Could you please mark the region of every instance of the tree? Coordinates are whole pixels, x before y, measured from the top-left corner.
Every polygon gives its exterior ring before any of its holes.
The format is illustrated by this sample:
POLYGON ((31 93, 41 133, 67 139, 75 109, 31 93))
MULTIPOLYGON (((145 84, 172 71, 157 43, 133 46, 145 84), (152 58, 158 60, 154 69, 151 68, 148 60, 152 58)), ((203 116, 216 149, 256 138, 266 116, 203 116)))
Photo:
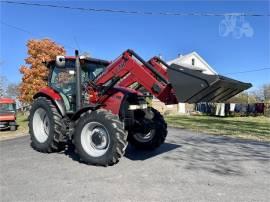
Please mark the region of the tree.
POLYGON ((252 93, 256 98, 259 102, 270 102, 270 84, 265 84, 263 85, 258 89, 252 92, 252 93))
POLYGON ((270 103, 270 84, 265 84, 263 85, 257 89, 250 92, 245 92, 247 91, 242 92, 235 96, 230 99, 229 102, 234 103, 260 103, 258 102, 270 103))
POLYGON ((263 85, 263 89, 264 99, 265 102, 270 102, 270 83, 268 84, 263 85))
POLYGON ((258 101, 256 97, 254 96, 255 95, 248 92, 246 92, 244 91, 229 99, 228 102, 233 103, 254 103, 258 101))
POLYGON ((18 85, 14 83, 9 83, 6 90, 6 96, 11 98, 16 99, 19 95, 19 85, 18 85))
POLYGON ((0 97, 4 97, 6 93, 6 90, 7 80, 5 76, 0 76, 0 97))
POLYGON ((27 42, 28 52, 28 56, 25 60, 26 65, 21 65, 20 71, 23 75, 22 82, 19 87, 19 93, 20 91, 19 100, 22 102, 27 104, 32 103, 33 95, 38 92, 41 88, 46 86, 46 82, 45 79, 48 75, 48 70, 46 66, 45 66, 43 62, 53 60, 58 55, 65 55, 65 51, 63 47, 57 44, 49 39, 43 39, 39 40, 30 40, 27 42))
POLYGON ((18 89, 19 86, 18 85, 14 83, 10 83, 5 76, 0 76, 0 97, 7 97, 15 99, 17 98, 19 94, 18 89))

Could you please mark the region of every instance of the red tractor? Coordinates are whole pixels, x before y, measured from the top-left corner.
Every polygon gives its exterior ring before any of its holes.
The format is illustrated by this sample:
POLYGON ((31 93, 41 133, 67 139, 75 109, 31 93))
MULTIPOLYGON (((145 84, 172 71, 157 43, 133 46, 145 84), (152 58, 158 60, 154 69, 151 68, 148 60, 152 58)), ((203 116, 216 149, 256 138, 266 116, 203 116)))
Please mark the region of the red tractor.
POLYGON ((107 166, 117 163, 124 153, 128 143, 139 149, 149 150, 157 148, 164 142, 167 135, 167 125, 162 115, 156 110, 148 106, 147 98, 154 96, 166 104, 176 104, 180 102, 211 102, 224 101, 251 86, 251 84, 241 82, 217 75, 208 75, 177 65, 169 66, 156 56, 147 62, 131 50, 127 50, 112 62, 81 56, 75 50, 75 57, 57 56, 55 61, 50 61, 47 65, 50 71, 48 79, 48 87, 41 89, 34 97, 34 101, 31 108, 29 120, 29 128, 33 148, 41 152, 52 152, 64 149, 66 142, 70 141, 75 145, 75 150, 83 162, 90 164, 107 166))
POLYGON ((16 104, 15 100, 14 100, 10 98, 0 98, 0 130, 7 129, 11 129, 9 130, 14 131, 17 129, 16 116, 16 104))

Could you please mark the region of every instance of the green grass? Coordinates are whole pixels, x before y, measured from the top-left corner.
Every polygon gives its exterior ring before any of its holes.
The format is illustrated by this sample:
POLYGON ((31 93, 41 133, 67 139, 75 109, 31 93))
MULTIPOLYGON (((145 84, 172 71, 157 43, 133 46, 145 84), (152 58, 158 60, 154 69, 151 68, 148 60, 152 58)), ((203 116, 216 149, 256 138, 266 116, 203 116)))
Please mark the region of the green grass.
POLYGON ((28 123, 27 116, 26 116, 22 114, 17 114, 17 123, 19 126, 18 131, 20 132, 24 132, 22 133, 28 132, 28 123))
MULTIPOLYGON (((200 116, 167 115, 165 118, 169 126, 177 127, 198 132, 217 135, 226 135, 239 137, 243 138, 261 140, 265 140, 270 141, 270 118, 262 116, 258 117, 222 117, 200 116)), ((19 125, 18 131, 6 131, 0 133, 3 135, 7 135, 27 133, 28 131, 28 122, 27 117, 21 114, 17 114, 17 122, 19 125)))
POLYGON ((270 118, 262 116, 258 117, 221 117, 199 116, 168 115, 165 118, 168 124, 171 126, 177 127, 194 131, 200 132, 217 135, 226 135, 239 137, 243 138, 261 140, 265 140, 270 141, 270 118))

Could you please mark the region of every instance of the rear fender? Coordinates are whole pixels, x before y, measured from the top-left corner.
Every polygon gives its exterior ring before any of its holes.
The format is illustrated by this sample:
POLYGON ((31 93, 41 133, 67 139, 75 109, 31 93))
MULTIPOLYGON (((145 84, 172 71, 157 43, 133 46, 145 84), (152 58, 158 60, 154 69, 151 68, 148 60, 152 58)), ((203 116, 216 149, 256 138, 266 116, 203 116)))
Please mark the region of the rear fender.
POLYGON ((35 94, 33 98, 35 99, 39 97, 45 97, 51 100, 56 106, 61 115, 64 116, 66 115, 66 108, 63 100, 59 93, 52 89, 48 87, 44 87, 46 88, 42 88, 37 94, 35 94))

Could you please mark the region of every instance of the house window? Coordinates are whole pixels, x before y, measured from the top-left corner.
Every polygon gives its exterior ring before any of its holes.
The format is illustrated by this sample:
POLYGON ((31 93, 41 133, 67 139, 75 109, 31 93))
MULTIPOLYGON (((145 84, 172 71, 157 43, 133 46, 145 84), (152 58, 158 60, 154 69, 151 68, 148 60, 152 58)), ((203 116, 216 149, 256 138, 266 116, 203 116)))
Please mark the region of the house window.
POLYGON ((195 60, 196 59, 192 58, 192 66, 195 66, 195 60))

